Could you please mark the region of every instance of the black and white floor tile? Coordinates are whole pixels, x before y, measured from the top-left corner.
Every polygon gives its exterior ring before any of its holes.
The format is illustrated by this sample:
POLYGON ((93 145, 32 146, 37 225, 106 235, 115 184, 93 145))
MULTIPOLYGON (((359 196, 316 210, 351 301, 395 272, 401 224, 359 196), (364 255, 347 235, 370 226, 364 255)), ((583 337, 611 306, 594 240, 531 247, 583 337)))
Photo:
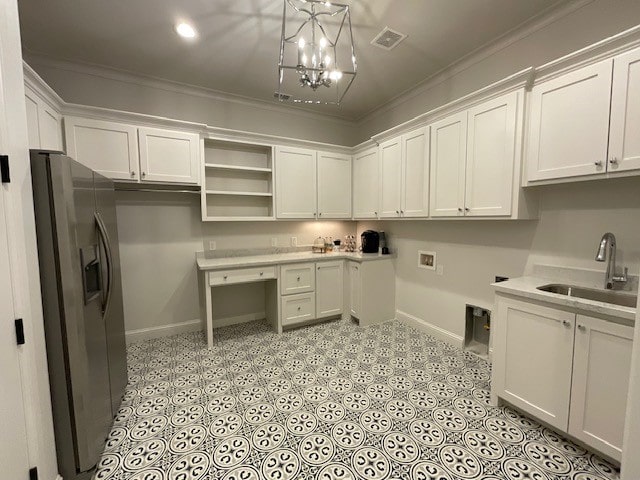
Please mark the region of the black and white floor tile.
POLYGON ((565 480, 607 480, 618 478, 617 470, 601 458, 509 408, 496 408, 489 405, 490 364, 396 321, 360 329, 354 322, 335 321, 276 334, 262 321, 215 330, 215 348, 208 350, 201 333, 180 335, 131 345, 128 352, 129 385, 95 474, 95 480, 290 480, 392 480, 401 479, 434 480, 480 479, 565 480))

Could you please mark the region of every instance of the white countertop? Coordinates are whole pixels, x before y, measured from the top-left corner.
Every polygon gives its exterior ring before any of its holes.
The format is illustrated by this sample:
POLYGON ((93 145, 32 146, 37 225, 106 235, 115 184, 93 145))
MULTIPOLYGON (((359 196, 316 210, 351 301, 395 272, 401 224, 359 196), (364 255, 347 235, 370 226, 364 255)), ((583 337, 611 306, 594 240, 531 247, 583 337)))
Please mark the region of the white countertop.
POLYGON ((370 254, 343 252, 319 253, 313 253, 310 251, 301 251, 303 252, 280 253, 257 255, 251 255, 235 256, 216 258, 205 258, 204 252, 198 252, 196 259, 197 265, 199 270, 218 270, 222 269, 271 265, 305 262, 325 261, 346 259, 358 262, 382 260, 395 258, 394 254, 383 255, 379 254, 370 254))
MULTIPOLYGON (((502 282, 492 284, 496 292, 512 295, 571 308, 588 313, 590 312, 620 319, 622 323, 633 326, 635 324, 636 308, 627 307, 575 297, 545 292, 537 289, 537 287, 554 283, 567 283, 561 280, 535 276, 525 276, 502 282)), ((572 284, 588 287, 592 286, 573 281, 572 284)))

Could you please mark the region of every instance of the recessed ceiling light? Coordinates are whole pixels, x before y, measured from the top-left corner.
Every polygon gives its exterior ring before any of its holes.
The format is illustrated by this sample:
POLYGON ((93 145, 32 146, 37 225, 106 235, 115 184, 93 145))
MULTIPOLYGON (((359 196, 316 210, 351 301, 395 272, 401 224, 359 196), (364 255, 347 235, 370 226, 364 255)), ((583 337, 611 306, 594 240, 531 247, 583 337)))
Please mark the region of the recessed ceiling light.
POLYGON ((176 25, 175 28, 176 33, 181 36, 181 37, 190 39, 195 37, 196 35, 196 31, 192 25, 183 22, 176 25))

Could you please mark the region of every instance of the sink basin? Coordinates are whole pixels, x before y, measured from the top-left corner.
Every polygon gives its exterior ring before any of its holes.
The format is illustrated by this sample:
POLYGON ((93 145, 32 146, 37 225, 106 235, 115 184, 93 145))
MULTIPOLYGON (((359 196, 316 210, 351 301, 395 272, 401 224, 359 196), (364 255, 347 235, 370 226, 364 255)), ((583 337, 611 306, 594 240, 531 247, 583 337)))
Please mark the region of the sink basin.
POLYGON ((548 284, 536 288, 546 292, 595 301, 613 304, 621 306, 635 308, 637 304, 637 295, 629 293, 617 291, 593 289, 571 285, 559 284, 548 284))

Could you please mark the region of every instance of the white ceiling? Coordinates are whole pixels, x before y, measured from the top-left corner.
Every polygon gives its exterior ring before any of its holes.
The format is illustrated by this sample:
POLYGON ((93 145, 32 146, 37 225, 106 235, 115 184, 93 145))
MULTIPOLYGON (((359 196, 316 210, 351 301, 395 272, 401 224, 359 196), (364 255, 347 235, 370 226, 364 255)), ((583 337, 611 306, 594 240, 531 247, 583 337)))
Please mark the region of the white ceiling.
MULTIPOLYGON (((70 61, 104 66, 271 102, 277 86, 277 69, 283 0, 19 0, 23 42, 26 52, 70 61), (180 19, 189 20, 200 33, 196 41, 186 42, 174 33, 173 24, 180 19)), ((311 109, 351 119, 360 118, 455 61, 530 19, 558 5, 558 0, 346 0, 350 4, 358 64, 358 75, 341 106, 310 106, 311 109), (370 41, 386 25, 409 36, 395 49, 388 52, 370 45, 370 41)))

